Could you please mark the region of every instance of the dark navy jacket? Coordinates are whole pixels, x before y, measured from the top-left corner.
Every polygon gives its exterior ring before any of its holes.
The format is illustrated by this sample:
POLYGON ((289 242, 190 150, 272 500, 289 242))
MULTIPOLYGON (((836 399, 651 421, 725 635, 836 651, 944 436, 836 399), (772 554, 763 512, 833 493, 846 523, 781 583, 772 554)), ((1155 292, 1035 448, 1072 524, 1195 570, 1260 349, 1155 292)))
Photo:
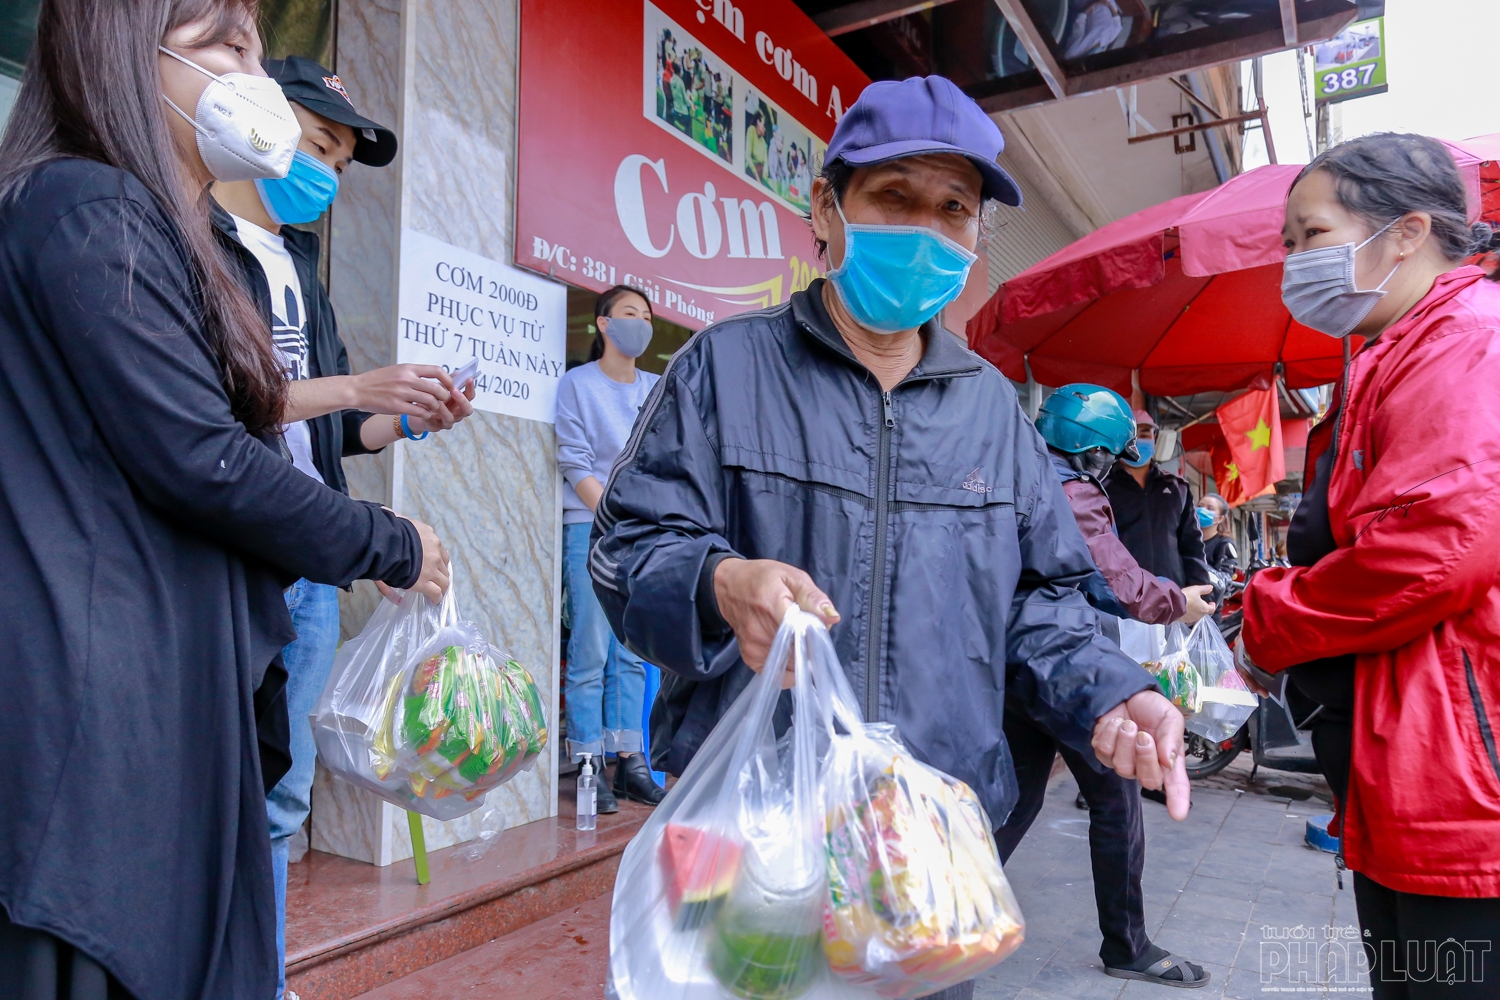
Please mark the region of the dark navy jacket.
POLYGON ((779 560, 806 569, 843 615, 831 635, 867 719, 892 722, 917 757, 971 784, 998 825, 1016 800, 1014 774, 1002 727, 1006 688, 1057 736, 1086 753, 1095 718, 1155 682, 1095 630, 1095 613, 1075 588, 1095 570, 1041 438, 1023 414, 1010 382, 947 333, 929 329, 921 363, 888 394, 853 355, 825 312, 821 279, 780 307, 732 318, 700 332, 677 354, 654 389, 614 470, 595 519, 590 565, 595 587, 616 634, 634 651, 691 683, 667 683, 668 767, 679 773, 750 675, 713 601, 712 568, 727 554, 779 560))

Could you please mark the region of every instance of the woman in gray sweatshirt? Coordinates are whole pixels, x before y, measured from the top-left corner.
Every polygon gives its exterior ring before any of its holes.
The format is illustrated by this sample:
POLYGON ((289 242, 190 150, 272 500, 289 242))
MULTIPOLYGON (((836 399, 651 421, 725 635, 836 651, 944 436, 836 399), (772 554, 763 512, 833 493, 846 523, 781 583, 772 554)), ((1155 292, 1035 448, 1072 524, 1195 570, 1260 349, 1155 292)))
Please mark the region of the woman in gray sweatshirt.
POLYGON ((587 566, 590 528, 613 463, 626 444, 639 411, 659 376, 637 369, 635 359, 647 350, 652 334, 650 304, 641 293, 627 286, 616 286, 600 294, 595 305, 596 336, 588 363, 568 371, 561 380, 557 400, 556 428, 560 469, 565 479, 563 522, 565 574, 570 627, 565 684, 568 745, 575 762, 587 753, 602 762, 606 751, 618 757, 613 784, 599 783, 598 810, 603 814, 617 811, 616 796, 655 806, 666 794, 653 780, 646 760, 642 727, 646 673, 644 662, 617 640, 595 595, 587 566))

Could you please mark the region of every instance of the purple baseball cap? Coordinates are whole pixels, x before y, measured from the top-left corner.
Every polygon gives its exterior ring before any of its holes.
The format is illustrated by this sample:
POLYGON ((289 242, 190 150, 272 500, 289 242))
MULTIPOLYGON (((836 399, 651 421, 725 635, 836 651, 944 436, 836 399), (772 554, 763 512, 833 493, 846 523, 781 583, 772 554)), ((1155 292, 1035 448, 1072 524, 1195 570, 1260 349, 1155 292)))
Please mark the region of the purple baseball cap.
POLYGON ((933 75, 897 81, 878 81, 866 87, 838 124, 826 155, 827 163, 840 159, 852 166, 861 167, 906 157, 937 153, 956 153, 972 161, 983 178, 982 197, 993 198, 1013 207, 1021 204, 1022 196, 1018 184, 995 162, 1005 146, 999 127, 974 101, 947 78, 933 75))

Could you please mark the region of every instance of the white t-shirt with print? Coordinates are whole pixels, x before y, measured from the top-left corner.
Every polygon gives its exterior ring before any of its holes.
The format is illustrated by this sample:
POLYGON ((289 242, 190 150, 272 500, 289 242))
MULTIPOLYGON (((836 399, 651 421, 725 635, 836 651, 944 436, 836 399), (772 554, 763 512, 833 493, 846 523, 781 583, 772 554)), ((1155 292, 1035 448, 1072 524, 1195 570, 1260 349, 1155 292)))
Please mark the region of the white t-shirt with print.
MULTIPOLYGON (((285 368, 288 379, 300 380, 310 378, 309 348, 305 307, 296 268, 282 237, 237 216, 233 216, 237 238, 256 257, 264 272, 270 289, 272 339, 285 368)), ((284 437, 296 468, 319 481, 324 482, 312 458, 310 428, 305 420, 283 425, 284 437)))

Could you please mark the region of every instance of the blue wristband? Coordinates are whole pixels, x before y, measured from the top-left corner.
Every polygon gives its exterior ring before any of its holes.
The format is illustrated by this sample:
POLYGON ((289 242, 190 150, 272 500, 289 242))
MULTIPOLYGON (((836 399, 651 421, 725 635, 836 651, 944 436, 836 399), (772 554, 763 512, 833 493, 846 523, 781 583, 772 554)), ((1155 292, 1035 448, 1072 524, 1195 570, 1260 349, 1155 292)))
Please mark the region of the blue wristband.
POLYGON ((410 429, 408 419, 408 415, 402 414, 400 418, 400 424, 403 434, 408 440, 415 441, 419 441, 426 438, 430 432, 426 431, 419 435, 414 435, 410 429))

